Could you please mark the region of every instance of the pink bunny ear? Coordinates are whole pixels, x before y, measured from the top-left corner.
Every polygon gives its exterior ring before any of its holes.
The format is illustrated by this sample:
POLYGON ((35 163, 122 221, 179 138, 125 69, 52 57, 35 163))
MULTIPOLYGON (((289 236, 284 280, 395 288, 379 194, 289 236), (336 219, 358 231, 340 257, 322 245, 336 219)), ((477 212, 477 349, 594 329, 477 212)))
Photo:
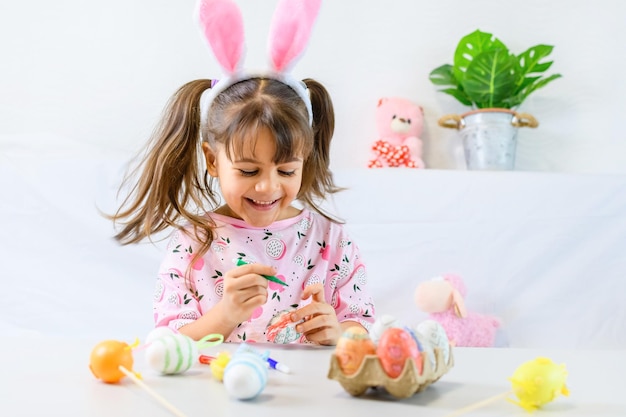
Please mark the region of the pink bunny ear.
POLYGON ((244 37, 243 20, 239 7, 231 0, 200 0, 198 11, 198 19, 204 35, 219 63, 227 73, 234 73, 240 62, 244 48, 244 37))
POLYGON ((271 25, 268 40, 270 57, 275 71, 282 72, 286 70, 302 53, 306 47, 321 4, 321 0, 280 0, 275 11, 271 25))

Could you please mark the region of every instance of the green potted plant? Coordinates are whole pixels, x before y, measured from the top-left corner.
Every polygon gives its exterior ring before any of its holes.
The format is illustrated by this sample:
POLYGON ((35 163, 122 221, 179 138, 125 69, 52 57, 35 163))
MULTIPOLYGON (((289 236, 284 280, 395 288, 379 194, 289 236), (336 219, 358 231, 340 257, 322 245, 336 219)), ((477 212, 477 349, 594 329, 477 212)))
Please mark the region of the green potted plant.
POLYGON ((533 46, 518 55, 513 54, 501 40, 486 32, 476 30, 460 39, 455 51, 453 64, 445 64, 433 69, 429 76, 430 80, 435 86, 443 87, 439 91, 450 95, 464 105, 471 106, 472 110, 461 115, 447 115, 440 118, 439 123, 443 127, 454 128, 462 132, 464 140, 466 159, 469 169, 513 169, 517 127, 536 127, 539 123, 530 115, 514 111, 533 93, 561 76, 561 74, 545 75, 554 62, 543 60, 552 53, 553 46, 541 44, 533 46))

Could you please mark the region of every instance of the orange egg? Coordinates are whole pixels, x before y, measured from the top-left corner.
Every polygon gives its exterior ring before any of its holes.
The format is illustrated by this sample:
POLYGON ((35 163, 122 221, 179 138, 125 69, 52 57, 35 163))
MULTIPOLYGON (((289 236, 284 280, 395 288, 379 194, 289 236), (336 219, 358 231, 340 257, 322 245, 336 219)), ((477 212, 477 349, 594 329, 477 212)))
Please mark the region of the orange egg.
POLYGON ((353 374, 358 370, 366 355, 372 355, 376 353, 376 347, 370 338, 368 332, 363 328, 358 326, 354 326, 347 329, 338 340, 335 350, 335 354, 340 368, 344 374, 349 375, 353 374))
POLYGON ((133 359, 131 347, 127 343, 114 340, 107 340, 96 345, 91 352, 89 368, 95 377, 107 383, 117 383, 126 375, 118 368, 122 366, 130 371, 133 365, 133 359))
POLYGON ((383 332, 380 338, 376 352, 382 367, 386 374, 392 378, 397 378, 402 372, 406 363, 407 359, 414 359, 417 370, 421 375, 422 371, 422 359, 416 341, 410 333, 404 329, 400 328, 389 328, 383 332))

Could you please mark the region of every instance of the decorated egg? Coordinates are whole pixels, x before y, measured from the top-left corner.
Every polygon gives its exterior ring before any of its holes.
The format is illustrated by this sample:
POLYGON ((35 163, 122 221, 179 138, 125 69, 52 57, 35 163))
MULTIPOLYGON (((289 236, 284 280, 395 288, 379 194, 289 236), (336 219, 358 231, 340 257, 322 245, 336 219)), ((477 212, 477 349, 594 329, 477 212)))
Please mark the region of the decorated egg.
POLYGON ((280 344, 287 344, 297 340, 303 335, 296 331, 296 323, 291 321, 291 312, 296 309, 292 308, 291 309, 283 310, 275 314, 267 325, 266 334, 267 341, 270 342, 280 344))
POLYGON ((398 322, 394 316, 386 314, 387 315, 382 315, 376 319, 369 332, 370 337, 374 344, 377 344, 380 338, 386 329, 393 327, 400 327, 398 322))
POLYGON ((199 349, 205 348, 219 344, 223 342, 223 336, 219 334, 210 334, 196 341, 189 337, 164 326, 156 328, 149 333, 146 339, 146 343, 145 358, 148 365, 159 372, 166 375, 183 373, 192 367, 196 362, 199 356, 199 349))
POLYGON ((520 401, 517 404, 529 411, 533 411, 552 401, 560 394, 568 396, 569 392, 565 383, 567 375, 567 371, 564 364, 558 365, 548 358, 544 357, 540 357, 524 363, 517 368, 514 373, 509 379, 512 384, 513 391, 520 401))
POLYGON ((359 326, 352 326, 344 331, 342 335, 338 340, 335 349, 335 355, 338 361, 338 365, 344 374, 349 375, 354 374, 360 367, 366 355, 372 355, 376 354, 376 347, 370 338, 368 331, 359 326))
POLYGON ((421 356, 415 339, 408 331, 402 328, 388 328, 382 335, 379 341, 376 352, 382 367, 386 374, 392 378, 397 378, 402 372, 407 360, 414 360, 417 370, 421 375, 423 367, 421 356))
POLYGON ((145 350, 145 357, 149 366, 163 374, 176 374, 184 372, 191 368, 195 364, 198 357, 198 352, 195 341, 189 337, 181 334, 176 334, 172 333, 152 340, 145 350))
POLYGON ((114 340, 106 340, 96 345, 91 352, 89 368, 95 377, 107 383, 117 383, 126 375, 120 369, 121 366, 130 371, 133 365, 132 348, 127 343, 114 340))
POLYGON ((419 353, 419 357, 416 361, 417 368, 420 374, 424 373, 423 372, 424 356, 423 352, 425 351, 424 346, 424 341, 419 338, 417 332, 408 326, 404 326, 403 329, 408 332, 416 343, 419 353))
POLYGON ((245 351, 243 352, 237 352, 230 360, 224 369, 223 382, 227 392, 232 397, 241 400, 246 400, 255 398, 261 393, 267 384, 268 372, 268 363, 260 355, 250 352, 245 351))
POLYGON ((441 349, 444 361, 448 365, 450 354, 450 343, 444 328, 441 324, 434 320, 424 320, 418 324, 416 328, 417 332, 424 336, 426 341, 435 349, 441 349))
POLYGON ((416 337, 418 344, 418 348, 422 353, 422 357, 425 356, 430 364, 431 370, 435 371, 436 367, 436 359, 434 350, 433 346, 429 340, 421 333, 416 329, 411 333, 416 337))

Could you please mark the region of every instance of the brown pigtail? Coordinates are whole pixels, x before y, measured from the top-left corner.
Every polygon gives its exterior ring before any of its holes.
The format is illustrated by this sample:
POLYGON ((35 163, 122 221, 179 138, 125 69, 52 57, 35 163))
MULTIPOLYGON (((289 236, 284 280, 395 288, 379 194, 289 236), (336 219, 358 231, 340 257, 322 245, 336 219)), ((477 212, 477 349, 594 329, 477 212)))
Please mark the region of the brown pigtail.
POLYGON ((322 210, 318 202, 335 193, 343 190, 343 188, 336 186, 330 168, 330 146, 334 131, 335 119, 333 103, 327 90, 322 84, 312 79, 305 79, 304 81, 308 88, 312 104, 313 116, 314 144, 312 153, 305 163, 303 181, 299 198, 315 211, 332 220, 339 221, 322 210))
POLYGON ((201 254, 209 247, 212 238, 211 225, 201 216, 208 200, 214 207, 218 204, 217 198, 208 185, 205 172, 198 173, 199 162, 200 114, 199 104, 202 93, 211 86, 211 80, 194 80, 182 86, 171 98, 164 111, 162 119, 153 134, 147 150, 140 163, 124 180, 122 188, 134 177, 137 181, 115 214, 107 217, 124 226, 114 237, 122 244, 136 243, 166 229, 170 226, 178 228, 182 220, 188 220, 194 227, 196 236, 202 245, 201 254))

